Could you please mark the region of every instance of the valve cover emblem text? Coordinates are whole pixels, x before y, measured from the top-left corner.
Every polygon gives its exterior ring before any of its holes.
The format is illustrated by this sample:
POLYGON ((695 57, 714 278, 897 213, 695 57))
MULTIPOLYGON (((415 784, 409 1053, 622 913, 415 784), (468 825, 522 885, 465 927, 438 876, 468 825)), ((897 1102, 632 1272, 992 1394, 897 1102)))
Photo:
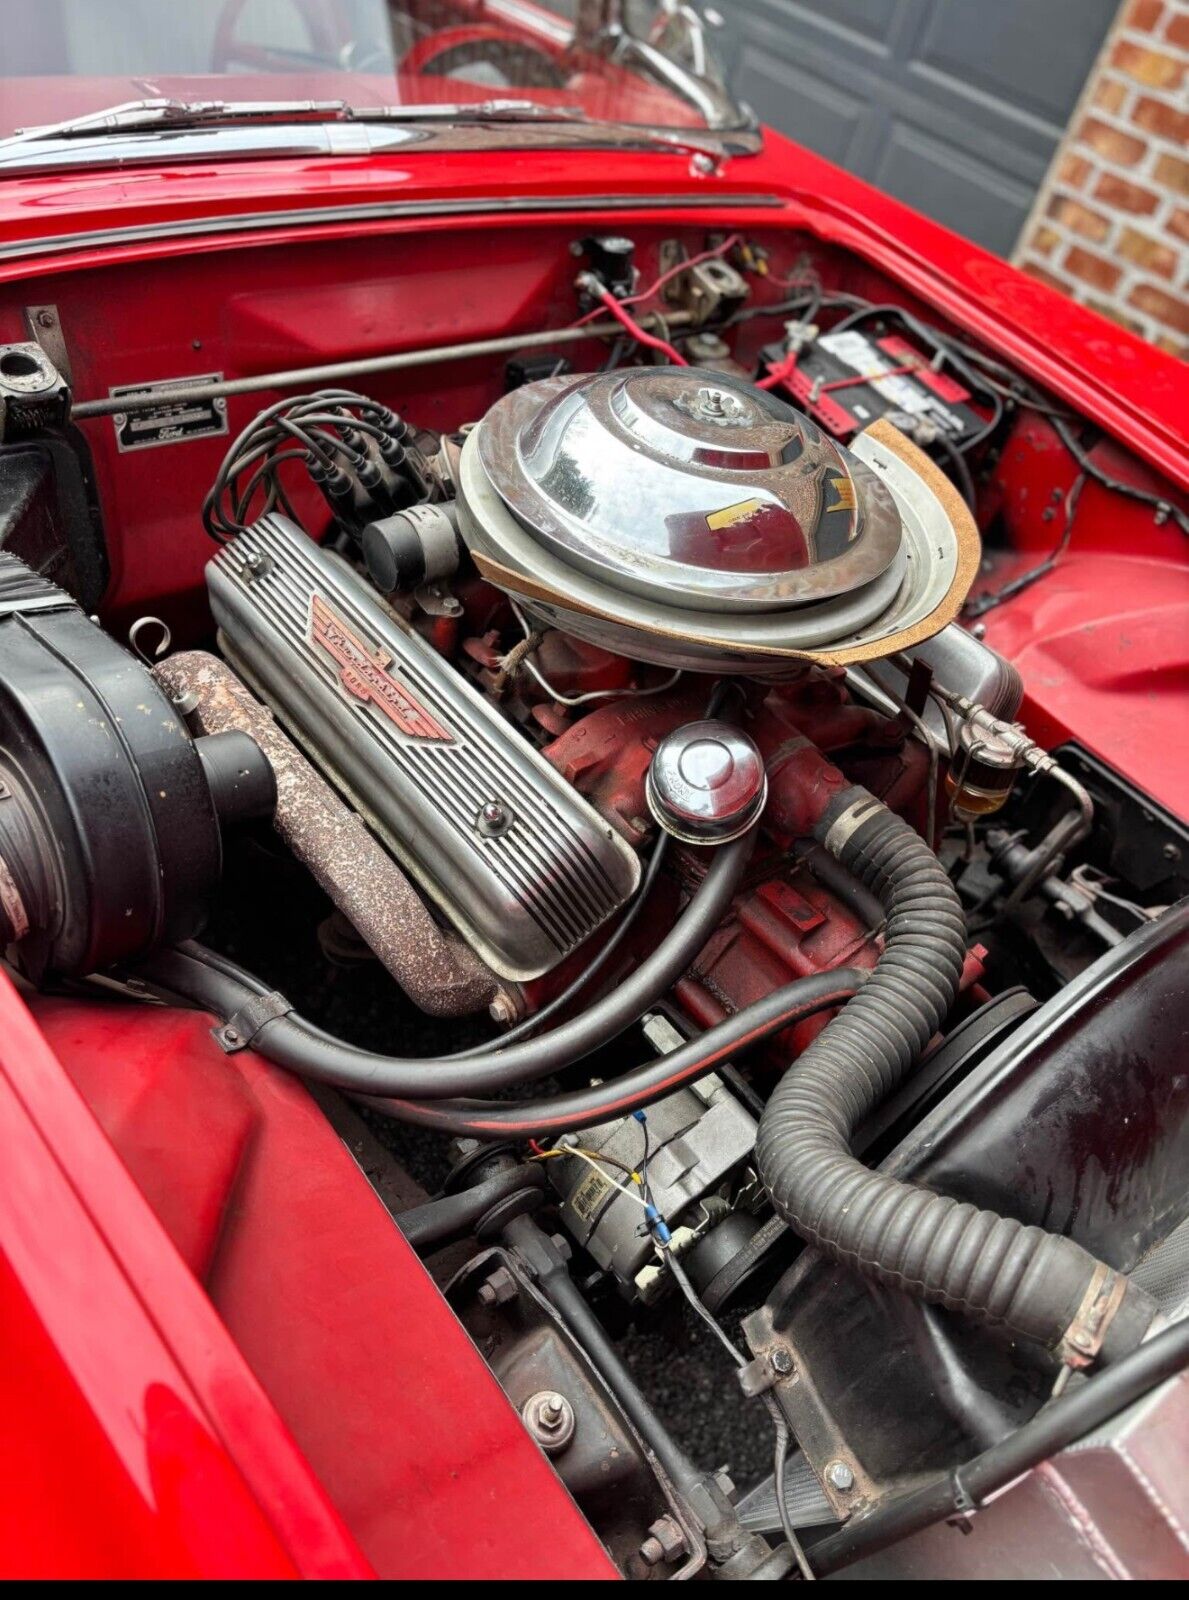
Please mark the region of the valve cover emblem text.
POLYGON ((430 741, 450 741, 452 736, 389 671, 393 659, 381 649, 367 646, 318 594, 313 594, 310 601, 309 638, 312 646, 321 648, 337 663, 339 682, 343 690, 353 698, 374 706, 391 720, 400 732, 412 738, 430 741))

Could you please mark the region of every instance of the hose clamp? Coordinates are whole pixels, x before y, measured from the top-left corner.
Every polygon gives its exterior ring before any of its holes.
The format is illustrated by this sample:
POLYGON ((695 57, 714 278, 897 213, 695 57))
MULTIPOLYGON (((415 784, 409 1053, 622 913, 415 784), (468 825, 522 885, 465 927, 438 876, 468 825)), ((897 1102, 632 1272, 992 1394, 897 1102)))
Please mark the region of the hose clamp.
POLYGON ((829 853, 838 860, 851 837, 883 807, 883 803, 864 790, 858 798, 845 807, 831 823, 821 842, 829 853))
POLYGON ((1107 1331, 1125 1295, 1129 1280, 1102 1263, 1097 1263, 1077 1312, 1065 1331, 1057 1348, 1057 1355, 1070 1368, 1084 1368, 1092 1363, 1100 1350, 1107 1331))

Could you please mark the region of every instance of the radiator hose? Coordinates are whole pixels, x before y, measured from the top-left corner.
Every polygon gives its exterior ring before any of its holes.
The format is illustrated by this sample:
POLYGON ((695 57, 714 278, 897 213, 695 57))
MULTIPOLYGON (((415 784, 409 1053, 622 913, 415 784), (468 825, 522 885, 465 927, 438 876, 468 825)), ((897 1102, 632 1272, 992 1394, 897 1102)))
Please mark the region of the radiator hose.
POLYGON ((886 912, 885 950, 869 979, 781 1079, 761 1117, 756 1151, 759 1171, 778 1214, 817 1249, 883 1283, 1041 1343, 1075 1364, 1118 1356, 1138 1344, 1156 1311, 1152 1299, 1072 1240, 870 1170, 849 1152, 851 1135, 867 1114, 900 1083, 943 1021, 957 993, 965 952, 965 922, 958 896, 938 859, 914 830, 861 787, 845 788, 827 806, 813 832, 819 843, 879 898, 886 912))

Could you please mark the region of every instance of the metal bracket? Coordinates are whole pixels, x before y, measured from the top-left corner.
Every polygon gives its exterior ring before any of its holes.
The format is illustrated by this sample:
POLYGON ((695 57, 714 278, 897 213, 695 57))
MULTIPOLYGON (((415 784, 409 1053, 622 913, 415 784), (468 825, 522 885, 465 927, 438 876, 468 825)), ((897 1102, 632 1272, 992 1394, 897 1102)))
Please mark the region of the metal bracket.
MULTIPOLYGON (((857 1457, 845 1433, 818 1392, 813 1375, 787 1326, 774 1327, 770 1304, 750 1314, 743 1323, 744 1339, 757 1356, 751 1367, 766 1363, 776 1376, 769 1387, 808 1463, 813 1469, 838 1520, 843 1522, 869 1508, 886 1491, 857 1457)), ((747 1368, 740 1368, 738 1375, 742 1384, 747 1368)))
POLYGON ((222 1025, 210 1031, 224 1053, 231 1054, 248 1047, 266 1024, 292 1011, 292 1004, 277 990, 268 994, 255 997, 222 1025))
POLYGON ((950 1484, 953 1503, 955 1513, 959 1515, 966 1515, 974 1513, 979 1509, 978 1504, 969 1493, 962 1480, 959 1471, 955 1470, 951 1475, 950 1484))
POLYGON ((23 315, 31 339, 36 341, 67 384, 73 387, 71 364, 59 315, 56 305, 25 306, 23 315))
POLYGON ((751 1361, 736 1370, 736 1379, 745 1398, 756 1398, 785 1380, 796 1376, 795 1362, 788 1350, 779 1345, 769 1350, 762 1351, 751 1361))

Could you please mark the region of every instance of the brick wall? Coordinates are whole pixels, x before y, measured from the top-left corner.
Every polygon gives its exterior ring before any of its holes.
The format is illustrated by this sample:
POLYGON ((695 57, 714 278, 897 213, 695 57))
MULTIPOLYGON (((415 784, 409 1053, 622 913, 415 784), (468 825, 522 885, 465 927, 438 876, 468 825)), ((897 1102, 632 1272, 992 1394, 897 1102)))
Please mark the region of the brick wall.
POLYGON ((1189 357, 1189 0, 1125 0, 1018 242, 1015 261, 1025 271, 1089 305, 1173 353, 1189 357))

